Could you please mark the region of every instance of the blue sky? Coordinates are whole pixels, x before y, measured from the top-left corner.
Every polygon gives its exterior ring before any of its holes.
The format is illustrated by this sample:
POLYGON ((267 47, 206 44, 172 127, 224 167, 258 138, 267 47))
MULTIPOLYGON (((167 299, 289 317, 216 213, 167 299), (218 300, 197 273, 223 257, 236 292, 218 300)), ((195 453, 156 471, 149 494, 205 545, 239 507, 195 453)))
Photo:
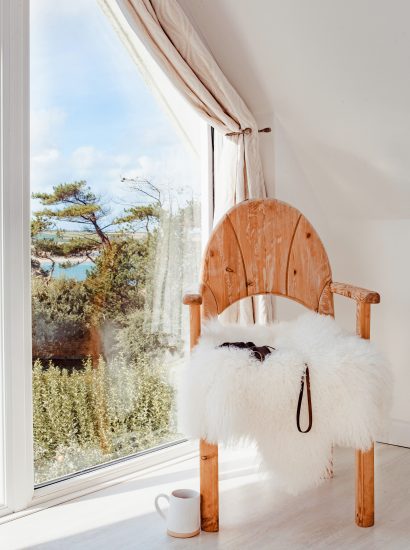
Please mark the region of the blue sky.
POLYGON ((115 211, 117 202, 132 202, 132 196, 125 184, 121 184, 121 178, 138 176, 149 179, 164 189, 171 188, 177 194, 183 188, 192 188, 199 194, 199 159, 187 146, 168 117, 145 84, 131 58, 95 0, 34 0, 31 4, 31 186, 33 191, 48 191, 57 183, 86 179, 95 190, 107 197, 115 211))

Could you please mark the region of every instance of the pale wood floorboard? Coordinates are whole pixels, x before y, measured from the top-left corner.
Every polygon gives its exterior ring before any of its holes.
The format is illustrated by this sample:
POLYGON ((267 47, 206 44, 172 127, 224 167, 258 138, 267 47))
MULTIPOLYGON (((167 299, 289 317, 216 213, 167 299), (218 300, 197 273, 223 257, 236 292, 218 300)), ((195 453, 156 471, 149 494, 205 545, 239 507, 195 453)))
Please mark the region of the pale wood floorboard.
POLYGON ((154 495, 180 487, 198 488, 197 460, 189 460, 151 473, 145 477, 126 482, 0 526, 0 549, 5 550, 35 548, 44 550, 59 549, 136 549, 152 550, 164 548, 175 550, 191 548, 238 550, 257 549, 341 549, 398 550, 410 548, 410 449, 378 444, 376 451, 376 526, 368 529, 357 528, 354 523, 354 452, 344 449, 335 449, 335 477, 316 489, 295 497, 283 494, 259 472, 252 450, 222 451, 221 456, 221 531, 217 534, 204 533, 193 539, 178 540, 166 536, 163 522, 153 509, 154 495))

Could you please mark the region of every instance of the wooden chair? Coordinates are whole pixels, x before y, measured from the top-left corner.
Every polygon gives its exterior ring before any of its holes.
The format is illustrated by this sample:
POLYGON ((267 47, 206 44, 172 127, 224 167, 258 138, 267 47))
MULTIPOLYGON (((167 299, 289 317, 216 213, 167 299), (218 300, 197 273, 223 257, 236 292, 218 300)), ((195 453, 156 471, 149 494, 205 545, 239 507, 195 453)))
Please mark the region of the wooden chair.
MULTIPOLYGON (((370 305, 381 301, 378 293, 350 285, 333 282, 329 261, 323 245, 312 225, 298 210, 287 204, 273 199, 244 201, 233 208, 224 216, 211 235, 204 257, 201 277, 200 294, 188 294, 184 296, 184 303, 190 306, 190 338, 191 348, 196 345, 201 329, 201 320, 220 314, 229 306, 242 298, 262 294, 272 294, 290 298, 319 313, 334 316, 333 293, 355 299, 357 305, 356 324, 358 336, 366 339, 370 338, 370 305)), ((200 448, 201 525, 203 530, 213 532, 219 529, 218 461, 218 447, 201 439, 200 448)), ((356 522, 359 527, 371 527, 374 523, 374 447, 366 453, 356 449, 356 522)))

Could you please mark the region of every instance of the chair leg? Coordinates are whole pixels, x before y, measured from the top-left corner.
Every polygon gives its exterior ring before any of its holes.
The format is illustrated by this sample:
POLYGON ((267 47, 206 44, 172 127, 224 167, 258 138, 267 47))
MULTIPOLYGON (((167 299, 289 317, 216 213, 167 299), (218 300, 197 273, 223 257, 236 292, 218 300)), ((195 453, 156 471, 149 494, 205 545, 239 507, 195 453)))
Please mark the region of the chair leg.
POLYGON ((365 452, 356 450, 356 524, 361 527, 370 527, 374 525, 374 445, 369 451, 365 452))
POLYGON ((201 504, 201 526, 202 530, 210 532, 217 532, 219 529, 219 498, 218 475, 218 445, 210 444, 204 440, 200 440, 200 482, 201 504))

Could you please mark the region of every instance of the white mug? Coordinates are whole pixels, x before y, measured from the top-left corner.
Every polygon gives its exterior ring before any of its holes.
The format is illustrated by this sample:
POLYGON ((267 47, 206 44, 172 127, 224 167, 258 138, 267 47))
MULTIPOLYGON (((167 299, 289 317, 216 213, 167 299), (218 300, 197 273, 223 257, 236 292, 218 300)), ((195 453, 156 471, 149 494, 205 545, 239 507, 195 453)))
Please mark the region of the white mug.
POLYGON ((200 533, 200 494, 196 491, 189 489, 179 489, 173 491, 170 496, 163 494, 159 494, 155 500, 155 506, 158 512, 167 522, 167 533, 173 537, 182 538, 187 538, 195 536, 200 533), (166 515, 157 502, 162 498, 166 499, 169 503, 169 507, 166 515))

